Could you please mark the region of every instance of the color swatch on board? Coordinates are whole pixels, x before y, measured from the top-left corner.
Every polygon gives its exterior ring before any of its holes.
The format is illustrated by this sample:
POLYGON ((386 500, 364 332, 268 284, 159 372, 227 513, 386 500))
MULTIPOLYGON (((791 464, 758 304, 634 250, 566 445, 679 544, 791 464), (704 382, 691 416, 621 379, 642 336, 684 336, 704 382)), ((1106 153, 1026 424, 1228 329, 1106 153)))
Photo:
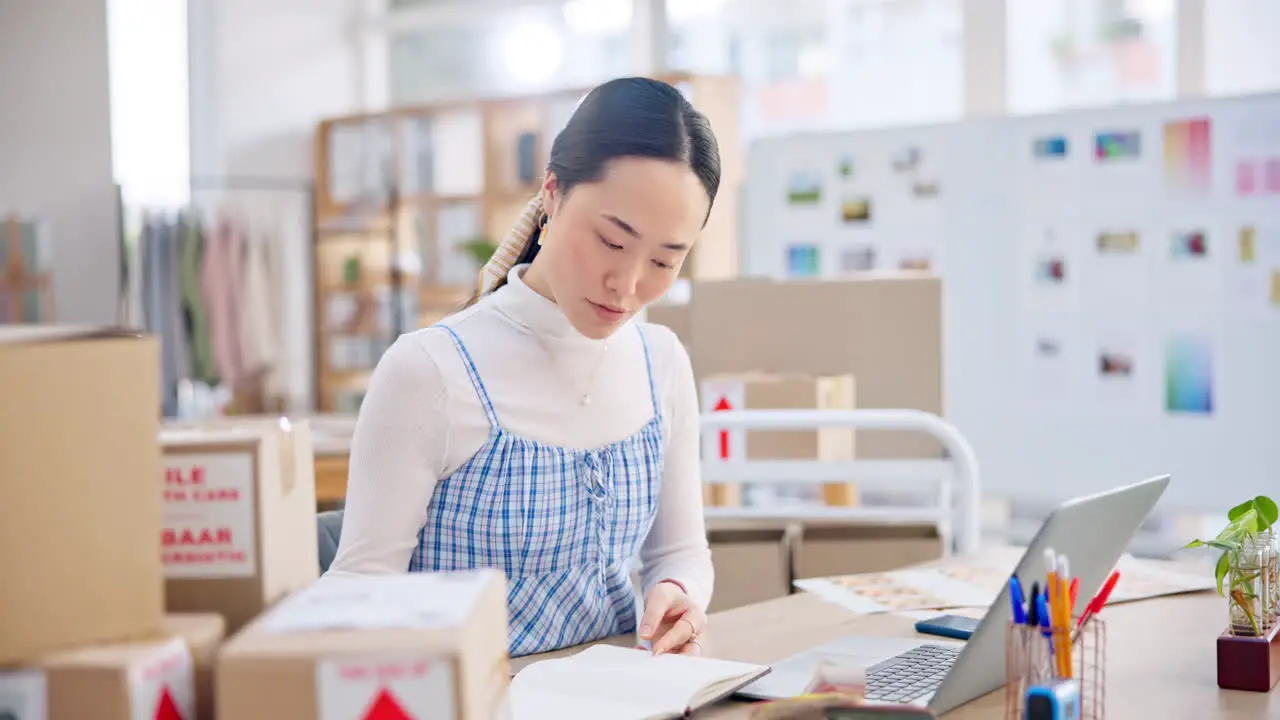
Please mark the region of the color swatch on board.
POLYGON ((1235 186, 1236 194, 1241 196, 1264 195, 1280 195, 1280 156, 1270 157, 1250 158, 1242 159, 1237 163, 1235 177, 1235 186))
POLYGON ((818 277, 820 273, 819 254, 818 248, 813 245, 792 245, 787 248, 787 273, 790 278, 809 278, 818 277))
POLYGON ((1141 134, 1137 131, 1128 131, 1124 132, 1106 131, 1095 134, 1095 159, 1100 162, 1138 158, 1141 154, 1141 134))
POLYGON ((1194 118, 1167 122, 1164 127, 1164 167, 1166 179, 1170 186, 1177 190, 1199 194, 1207 193, 1210 189, 1212 172, 1211 123, 1209 118, 1194 118))
POLYGON ((1178 336, 1169 339, 1165 348, 1165 404, 1167 412, 1181 414, 1210 414, 1213 410, 1212 350, 1208 341, 1202 337, 1190 336, 1178 336))

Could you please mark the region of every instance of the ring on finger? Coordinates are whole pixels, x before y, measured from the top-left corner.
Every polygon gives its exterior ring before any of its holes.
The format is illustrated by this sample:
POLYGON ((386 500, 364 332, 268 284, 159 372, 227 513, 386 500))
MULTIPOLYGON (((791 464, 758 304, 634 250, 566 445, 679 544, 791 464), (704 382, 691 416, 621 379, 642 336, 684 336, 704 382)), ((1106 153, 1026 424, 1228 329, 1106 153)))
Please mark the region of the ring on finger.
POLYGON ((689 618, 685 616, 681 616, 679 619, 685 622, 689 625, 691 633, 688 641, 693 642, 697 639, 699 634, 696 628, 692 622, 689 618))

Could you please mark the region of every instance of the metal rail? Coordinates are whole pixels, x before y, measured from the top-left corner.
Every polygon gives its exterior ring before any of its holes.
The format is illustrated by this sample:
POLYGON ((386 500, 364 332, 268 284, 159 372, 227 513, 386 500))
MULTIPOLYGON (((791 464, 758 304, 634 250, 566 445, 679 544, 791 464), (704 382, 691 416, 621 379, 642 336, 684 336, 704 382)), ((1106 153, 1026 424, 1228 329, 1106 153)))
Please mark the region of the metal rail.
MULTIPOLYGON (((777 461, 703 459, 703 481, 721 483, 780 483, 857 482, 861 484, 887 482, 888 487, 901 487, 902 483, 933 483, 939 488, 937 510, 914 508, 819 508, 818 516, 861 517, 901 521, 936 518, 947 535, 953 519, 956 523, 955 551, 962 554, 978 550, 981 536, 981 487, 977 458, 970 444, 954 426, 935 414, 908 409, 866 409, 862 410, 730 410, 704 413, 701 418, 703 434, 737 430, 813 430, 821 428, 914 432, 932 436, 942 444, 946 456, 938 461, 917 459, 830 461, 813 460, 777 461)), ((764 514, 766 510, 733 509, 734 516, 764 514)), ((723 513, 719 508, 708 508, 709 516, 723 513)), ((780 508, 781 514, 801 512, 791 508, 780 508)), ((805 509, 802 513, 811 517, 815 512, 805 509)), ((780 511, 766 511, 773 517, 780 511)))

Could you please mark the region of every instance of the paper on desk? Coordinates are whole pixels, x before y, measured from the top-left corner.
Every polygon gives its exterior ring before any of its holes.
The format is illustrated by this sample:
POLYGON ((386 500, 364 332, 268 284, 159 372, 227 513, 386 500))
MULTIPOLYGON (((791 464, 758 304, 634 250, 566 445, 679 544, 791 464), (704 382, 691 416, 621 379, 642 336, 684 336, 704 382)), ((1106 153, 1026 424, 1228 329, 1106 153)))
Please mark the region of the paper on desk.
MULTIPOLYGON (((951 562, 943 567, 798 580, 793 583, 797 588, 858 613, 875 613, 990 606, 1006 584, 1014 565, 951 562)), ((1215 585, 1211 575, 1182 572, 1124 555, 1117 564, 1121 576, 1107 604, 1115 604, 1168 595, 1213 589, 1215 585)))
POLYGON ((261 628, 268 632, 292 632, 334 629, 432 629, 458 626, 470 616, 481 592, 492 579, 493 570, 475 570, 443 573, 418 573, 370 576, 324 576, 314 584, 280 602, 263 620, 261 628))

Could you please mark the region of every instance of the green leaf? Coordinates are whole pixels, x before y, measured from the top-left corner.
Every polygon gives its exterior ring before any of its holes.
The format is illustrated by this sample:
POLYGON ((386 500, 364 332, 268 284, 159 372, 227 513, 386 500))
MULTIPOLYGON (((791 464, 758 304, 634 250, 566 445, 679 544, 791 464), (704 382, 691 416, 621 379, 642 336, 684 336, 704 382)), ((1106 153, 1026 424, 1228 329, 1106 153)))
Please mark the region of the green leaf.
POLYGON ((1215 572, 1218 593, 1222 596, 1227 596, 1222 585, 1228 573, 1229 567, 1229 562, 1227 554, 1223 553, 1220 557, 1216 565, 1215 572))
POLYGON ((1238 523, 1246 514, 1254 509, 1254 500, 1248 500, 1232 508, 1227 514, 1228 520, 1232 523, 1238 523))
POLYGON ((1259 520, 1259 525, 1258 530, 1262 531, 1267 529, 1274 525, 1280 518, 1280 508, 1277 508, 1277 503, 1270 498, 1265 496, 1258 496, 1252 501, 1259 520))

